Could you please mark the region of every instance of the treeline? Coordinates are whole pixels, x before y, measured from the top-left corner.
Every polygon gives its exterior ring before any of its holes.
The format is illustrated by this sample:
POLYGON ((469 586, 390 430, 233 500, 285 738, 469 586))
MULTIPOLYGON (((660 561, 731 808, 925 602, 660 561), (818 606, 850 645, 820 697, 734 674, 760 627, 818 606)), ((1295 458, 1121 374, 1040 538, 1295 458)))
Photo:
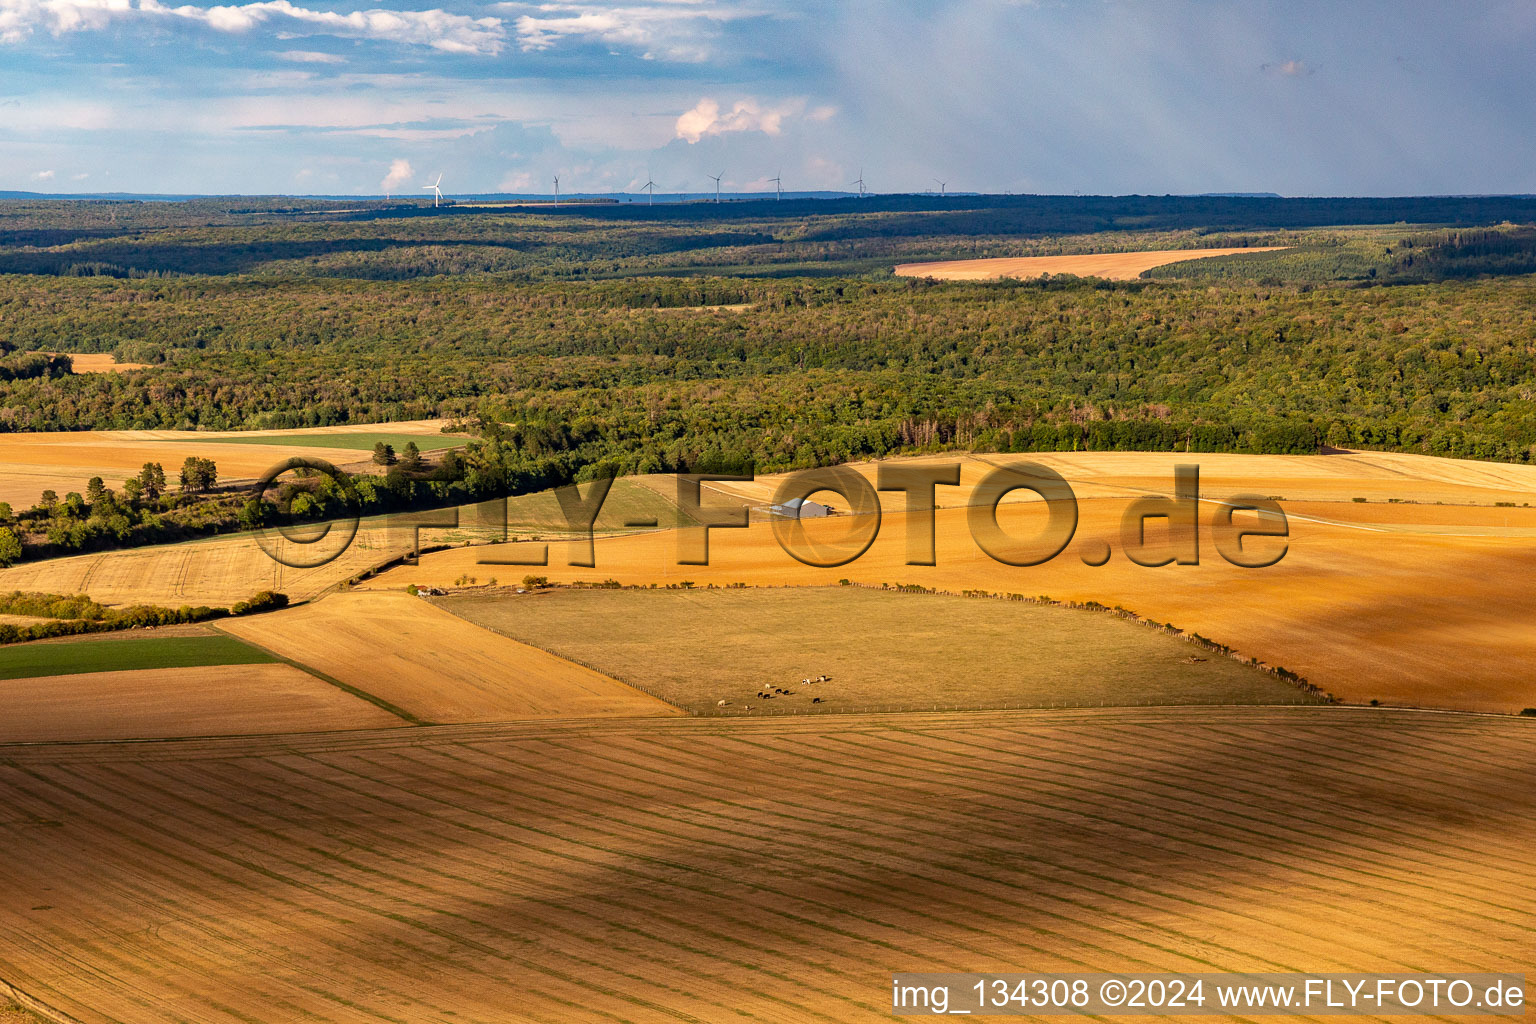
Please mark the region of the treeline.
POLYGON ((15 353, 7 354, 4 345, 0 342, 0 382, 9 381, 69 376, 72 372, 72 361, 69 356, 34 352, 15 353))
POLYGON ((202 606, 182 606, 177 608, 149 605, 138 605, 121 608, 103 606, 84 595, 66 595, 14 591, 0 595, 0 614, 45 618, 49 621, 26 625, 0 623, 0 645, 66 636, 193 623, 278 609, 288 606, 289 598, 280 592, 264 591, 229 608, 202 606))

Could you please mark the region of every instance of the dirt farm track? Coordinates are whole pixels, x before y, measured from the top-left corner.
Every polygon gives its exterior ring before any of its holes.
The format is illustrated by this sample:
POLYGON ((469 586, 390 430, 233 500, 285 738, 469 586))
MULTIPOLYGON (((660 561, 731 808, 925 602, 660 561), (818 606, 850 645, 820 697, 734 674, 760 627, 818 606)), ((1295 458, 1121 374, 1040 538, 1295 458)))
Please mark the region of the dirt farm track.
POLYGON ((58 1020, 85 1021, 873 1021, 888 1018, 888 971, 1125 970, 1247 971, 1529 970, 1536 945, 1536 892, 1530 885, 1531 849, 1536 848, 1536 721, 1324 708, 983 713, 727 722, 678 719, 507 724, 172 743, 0 747, 0 980, 58 1020))

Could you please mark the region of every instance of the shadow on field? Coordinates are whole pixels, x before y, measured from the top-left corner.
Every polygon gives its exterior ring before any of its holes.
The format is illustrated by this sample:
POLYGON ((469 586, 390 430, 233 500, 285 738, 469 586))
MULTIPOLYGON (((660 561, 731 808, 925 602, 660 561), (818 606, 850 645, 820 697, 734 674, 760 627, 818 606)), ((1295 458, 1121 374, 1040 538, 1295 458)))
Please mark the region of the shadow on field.
POLYGON ((0 863, 0 977, 81 1019, 154 1020, 169 1007, 213 1021, 278 1007, 311 1013, 344 999, 350 1018, 601 1019, 723 1019, 741 1011, 800 1019, 873 1020, 886 1014, 883 974, 893 970, 1367 970, 1432 961, 1440 968, 1519 969, 1536 903, 1527 881, 1536 835, 1536 722, 1322 708, 917 715, 765 722, 667 721, 452 727, 395 733, 0 751, 0 831, 13 854, 0 863))

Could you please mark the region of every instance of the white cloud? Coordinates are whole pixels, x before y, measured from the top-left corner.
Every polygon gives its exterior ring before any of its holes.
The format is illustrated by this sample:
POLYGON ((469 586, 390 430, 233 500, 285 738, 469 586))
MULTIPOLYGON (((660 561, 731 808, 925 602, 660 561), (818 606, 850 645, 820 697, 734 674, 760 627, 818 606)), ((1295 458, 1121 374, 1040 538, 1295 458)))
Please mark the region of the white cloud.
POLYGON ((1261 66, 1260 70, 1267 73, 1288 77, 1305 77, 1314 74, 1316 69, 1300 59, 1291 59, 1286 61, 1266 63, 1261 66))
POLYGON ((421 45, 448 52, 484 55, 498 54, 504 46, 505 32, 501 18, 474 18, 441 10, 399 11, 376 9, 344 13, 300 7, 286 0, 266 0, 235 6, 167 6, 156 0, 111 0, 0 0, 0 42, 21 43, 38 27, 58 36, 69 32, 104 28, 110 21, 128 18, 179 19, 199 23, 219 32, 241 33, 272 22, 284 37, 319 34, 421 45))
POLYGON ((398 191, 400 185, 412 180, 415 176, 415 172, 410 163, 404 159, 394 159, 391 163, 388 173, 380 183, 380 190, 387 193, 398 191))
MULTIPOLYGON (((675 135, 693 145, 704 137, 736 132, 759 131, 772 136, 780 134, 785 120, 803 113, 806 105, 803 99, 792 100, 766 107, 755 99, 750 97, 736 102, 728 112, 723 112, 719 103, 711 98, 703 99, 676 120, 675 135)), ((823 107, 811 113, 814 119, 823 120, 831 116, 831 109, 823 107)))
POLYGON ((0 0, 0 42, 15 43, 27 38, 35 27, 41 26, 56 35, 79 30, 104 28, 113 17, 131 11, 129 0, 0 0))
MULTIPOLYGON (((704 5, 690 0, 627 5, 592 3, 551 2, 539 5, 537 13, 520 15, 514 23, 520 46, 525 51, 548 50, 564 40, 595 41, 608 46, 640 50, 645 59, 663 58, 671 61, 701 62, 710 58, 710 41, 721 24, 753 13, 719 4, 704 5)), ((521 9, 525 4, 507 3, 497 5, 505 9, 521 9)))
POLYGON ((283 51, 271 55, 276 59, 292 63, 325 64, 347 64, 346 58, 339 55, 312 51, 283 51))
POLYGON ((50 181, 56 176, 56 172, 52 169, 36 172, 33 176, 35 180, 42 181, 50 181))

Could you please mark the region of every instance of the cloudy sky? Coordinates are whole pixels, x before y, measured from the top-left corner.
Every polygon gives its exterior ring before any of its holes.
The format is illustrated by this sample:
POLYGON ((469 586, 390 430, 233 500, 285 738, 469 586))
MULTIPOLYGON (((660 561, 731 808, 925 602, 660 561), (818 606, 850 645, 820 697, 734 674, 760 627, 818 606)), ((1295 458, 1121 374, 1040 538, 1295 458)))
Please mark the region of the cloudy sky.
POLYGON ((530 3, 481 0, 271 0, 207 7, 168 0, 0 0, 0 190, 366 194, 413 190, 442 172, 445 192, 546 191, 557 173, 566 192, 638 189, 651 176, 664 191, 703 191, 722 170, 726 190, 763 189, 780 169, 787 189, 844 188, 861 171, 873 191, 928 190, 939 177, 955 190, 1074 193, 1273 191, 1289 195, 1536 192, 1536 0, 634 0, 530 3))

